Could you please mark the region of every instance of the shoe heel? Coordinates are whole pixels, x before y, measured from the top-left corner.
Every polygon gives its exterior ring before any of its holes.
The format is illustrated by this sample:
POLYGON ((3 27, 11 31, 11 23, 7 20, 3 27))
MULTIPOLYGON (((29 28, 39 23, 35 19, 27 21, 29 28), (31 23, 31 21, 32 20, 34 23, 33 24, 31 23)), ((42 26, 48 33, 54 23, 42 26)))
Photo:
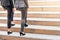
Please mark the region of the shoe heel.
POLYGON ((27 23, 26 25, 25 23, 25 27, 28 27, 27 23))
POLYGON ((26 34, 22 32, 20 32, 20 36, 24 35, 23 36, 26 34))
POLYGON ((15 26, 15 24, 11 24, 11 26, 15 26))
POLYGON ((8 31, 7 33, 8 35, 13 33, 8 31))

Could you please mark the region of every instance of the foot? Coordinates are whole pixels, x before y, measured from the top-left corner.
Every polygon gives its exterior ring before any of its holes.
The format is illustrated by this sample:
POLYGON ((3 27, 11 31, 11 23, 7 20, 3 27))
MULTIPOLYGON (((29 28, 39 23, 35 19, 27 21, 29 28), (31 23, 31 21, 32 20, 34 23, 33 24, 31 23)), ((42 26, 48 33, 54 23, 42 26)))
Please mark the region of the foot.
POLYGON ((26 27, 29 25, 25 24, 25 28, 26 27))
POLYGON ((24 32, 20 32, 20 36, 24 36, 26 34, 24 32))
POLYGON ((8 29, 8 30, 7 34, 10 35, 8 34, 12 34, 11 29, 8 29))
POLYGON ((14 26, 16 24, 11 24, 11 26, 14 26))
POLYGON ((16 24, 13 22, 11 22, 11 26, 14 26, 16 24))
POLYGON ((7 33, 8 35, 13 33, 9 31, 7 33))

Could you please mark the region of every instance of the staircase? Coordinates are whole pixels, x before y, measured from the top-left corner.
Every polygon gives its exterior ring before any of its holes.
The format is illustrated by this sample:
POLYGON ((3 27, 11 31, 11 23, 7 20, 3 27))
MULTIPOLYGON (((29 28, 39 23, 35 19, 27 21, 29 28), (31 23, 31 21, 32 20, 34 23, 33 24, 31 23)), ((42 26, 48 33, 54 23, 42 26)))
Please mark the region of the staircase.
POLYGON ((27 21, 28 19, 28 24, 29 26, 25 28, 26 35, 25 36, 21 36, 19 35, 21 24, 20 26, 21 20, 21 12, 16 10, 14 13, 15 13, 14 16, 14 21, 16 25, 14 27, 13 25, 11 29, 13 33, 14 34, 8 35, 7 34, 7 11, 5 10, 0 6, 0 40, 60 40, 60 1, 58 0, 48 0, 50 1, 46 0, 30 0, 28 1, 29 7, 28 12, 28 16, 27 21))

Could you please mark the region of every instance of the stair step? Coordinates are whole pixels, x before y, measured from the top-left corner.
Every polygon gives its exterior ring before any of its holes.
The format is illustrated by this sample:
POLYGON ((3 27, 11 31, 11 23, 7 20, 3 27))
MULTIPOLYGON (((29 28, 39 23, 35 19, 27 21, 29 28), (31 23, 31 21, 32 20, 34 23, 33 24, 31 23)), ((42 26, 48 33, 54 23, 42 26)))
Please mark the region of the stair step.
MULTIPOLYGON (((39 34, 43 34, 54 35, 58 35, 59 36, 60 35, 60 31, 55 31, 57 30, 53 31, 55 30, 47 30, 35 29, 25 28, 25 32, 28 33, 32 33, 39 34)), ((12 32, 20 32, 21 29, 19 28, 11 28, 12 32)), ((0 27, 0 30, 2 31, 6 31, 9 30, 5 27, 0 27)))
MULTIPOLYGON (((29 6, 59 6, 60 4, 60 2, 47 2, 35 1, 30 1, 28 2, 29 6)), ((46 1, 47 0, 45 0, 45 1, 46 1)))
POLYGON ((10 36, 16 37, 21 38, 19 37, 25 38, 29 38, 40 39, 47 39, 56 40, 60 39, 60 36, 50 35, 40 34, 36 34, 26 33, 26 35, 24 36, 19 36, 19 32, 13 32, 13 34, 9 35, 7 35, 7 32, 5 31, 0 31, 0 35, 10 36))
POLYGON ((31 6, 59 6, 60 4, 60 2, 48 2, 44 1, 46 2, 36 1, 28 1, 28 5, 31 6))
MULTIPOLYGON (((60 14, 60 12, 26 12, 29 14, 60 14)), ((6 14, 8 12, 6 11, 0 11, 0 15, 2 13, 6 14)), ((14 13, 15 13, 18 14, 16 13, 20 14, 22 12, 18 11, 14 11, 14 13)))
POLYGON ((48 40, 46 39, 42 39, 30 38, 23 37, 19 37, 7 36, 0 36, 1 37, 0 40, 48 40))
MULTIPOLYGON (((34 11, 33 12, 35 11, 37 12, 41 11, 41 8, 29 8, 28 11, 30 12, 34 11)), ((0 11, 6 11, 4 9, 0 8, 0 11)))
POLYGON ((1 36, 0 40, 47 40, 45 39, 39 39, 31 38, 19 37, 7 36, 1 36))
MULTIPOLYGON (((58 26, 47 26, 35 25, 29 25, 29 26, 25 28, 25 32, 28 33, 32 33, 39 34, 43 34, 56 35, 60 35, 60 27, 58 26)), ((15 24, 15 26, 12 26, 11 30, 14 32, 19 32, 21 27, 21 25, 15 24)), ((0 24, 0 30, 3 31, 7 31, 8 29, 7 28, 7 24, 0 24)))
MULTIPOLYGON (((28 24, 39 25, 52 26, 60 26, 60 19, 58 18, 27 18, 28 22, 28 24)), ((21 18, 15 17, 14 16, 14 21, 16 24, 20 24, 21 22, 21 18)), ((0 23, 7 23, 7 17, 0 17, 0 23)))
MULTIPOLYGON (((29 14, 60 14, 60 12, 26 12, 29 14)), ((0 15, 1 13, 5 13, 6 15, 7 11, 0 11, 0 15)), ((17 14, 18 12, 20 14, 22 12, 18 11, 13 12, 17 14)))
POLYGON ((43 0, 39 1, 41 0, 37 1, 33 0, 35 1, 31 1, 29 0, 28 3, 29 6, 59 6, 60 4, 60 0, 59 2, 54 0, 55 1, 51 1, 51 2, 47 0, 48 1, 45 0, 41 1, 43 0))
MULTIPOLYGON (((32 14, 34 13, 30 14, 28 12, 27 17, 30 18, 60 18, 60 14, 32 14)), ((0 13, 0 17, 7 17, 7 14, 5 13, 0 13)), ((15 12, 14 17, 21 17, 21 14, 17 13, 16 14, 15 12)))
MULTIPOLYGON (((43 8, 39 7, 36 8, 35 6, 34 8, 30 8, 29 7, 28 12, 60 12, 60 7, 56 7, 55 8, 53 7, 49 7, 47 8, 43 7, 45 8, 41 7, 43 8)), ((0 8, 0 11, 6 11, 4 9, 0 8)))
MULTIPOLYGON (((38 21, 49 21, 56 22, 60 22, 60 19, 58 18, 27 18, 27 20, 38 21)), ((0 20, 7 20, 7 17, 0 17, 0 20)), ((14 20, 21 20, 21 18, 19 17, 14 17, 14 20)))
MULTIPOLYGON (((60 26, 60 22, 55 22, 49 21, 51 22, 47 21, 34 21, 30 20, 32 21, 28 20, 27 23, 30 24, 35 25, 39 25, 50 26, 60 26)), ((14 20, 14 23, 17 24, 21 24, 21 20, 14 20)), ((8 20, 0 20, 0 23, 5 23, 6 25, 7 21, 8 20)))
MULTIPOLYGON (((60 31, 60 27, 58 26, 47 26, 35 25, 28 25, 30 26, 26 28, 38 29, 50 30, 55 30, 60 31), (32 26, 32 27, 31 28, 31 26, 32 26)), ((12 27, 14 28, 20 28, 21 25, 19 24, 14 24, 16 25, 12 27)), ((0 23, 0 27, 7 27, 7 24, 4 24, 0 23)))

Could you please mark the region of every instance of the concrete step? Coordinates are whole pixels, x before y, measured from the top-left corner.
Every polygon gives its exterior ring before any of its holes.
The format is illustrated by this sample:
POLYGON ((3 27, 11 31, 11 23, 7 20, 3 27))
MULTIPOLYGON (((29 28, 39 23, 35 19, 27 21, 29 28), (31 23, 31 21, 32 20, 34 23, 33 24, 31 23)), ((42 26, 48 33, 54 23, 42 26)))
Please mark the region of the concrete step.
POLYGON ((28 6, 60 6, 60 2, 47 2, 35 1, 31 1, 27 3, 30 5, 28 6))
MULTIPOLYGON (((60 12, 60 7, 47 7, 49 8, 45 7, 44 8, 42 7, 33 7, 35 8, 30 8, 29 7, 28 12, 60 12)), ((6 11, 4 9, 0 8, 0 11, 6 11)))
MULTIPOLYGON (((60 14, 60 12, 26 12, 29 14, 60 14)), ((0 15, 1 13, 5 13, 6 15, 7 11, 0 11, 0 15)), ((20 14, 22 12, 18 11, 14 11, 14 13, 19 13, 20 14)))
MULTIPOLYGON (((27 20, 28 24, 38 25, 51 26, 60 26, 60 18, 27 18, 28 22, 27 20)), ((14 20, 15 24, 20 24, 21 22, 21 18, 19 17, 14 17, 14 20)), ((0 17, 0 23, 7 23, 7 17, 0 17)))
MULTIPOLYGON (((15 38, 18 37, 18 40, 19 38, 46 39, 46 40, 57 40, 60 39, 60 36, 55 36, 55 35, 46 35, 45 34, 43 35, 43 34, 31 34, 31 33, 26 33, 26 35, 25 36, 19 36, 19 32, 13 32, 13 34, 10 35, 7 35, 7 31, 0 31, 0 35, 4 35, 0 37, 7 39, 10 38, 11 39, 10 37, 15 37, 15 38), (5 36, 4 36, 5 35, 5 36)), ((13 38, 13 39, 15 39, 13 38)))
MULTIPOLYGON (((29 8, 28 11, 30 12, 34 11, 33 12, 35 11, 37 12, 41 11, 41 8, 29 8)), ((2 8, 0 8, 0 11, 7 11, 2 8)))
POLYGON ((28 1, 28 5, 31 6, 60 6, 60 0, 58 3, 57 1, 55 2, 51 1, 50 3, 50 1, 48 2, 45 0, 44 1, 46 2, 38 1, 28 1))
MULTIPOLYGON (((28 33, 32 33, 39 34, 43 34, 56 35, 60 35, 60 27, 58 26, 47 26, 35 25, 29 25, 29 26, 25 28, 25 32, 28 33)), ((20 32, 21 25, 18 24, 14 24, 16 25, 11 27, 13 28, 11 28, 12 32, 20 32)), ((7 24, 0 24, 0 30, 3 31, 7 31, 8 29, 7 28, 7 24)))
POLYGON ((28 5, 31 6, 59 6, 60 5, 60 1, 58 0, 57 1, 55 0, 54 1, 52 0, 53 1, 49 0, 50 1, 46 0, 40 0, 34 1, 36 0, 32 1, 34 0, 28 0, 28 5))
MULTIPOLYGON (((27 16, 29 18, 60 18, 60 14, 45 14, 39 13, 41 14, 35 13, 37 14, 32 13, 28 13, 27 16)), ((0 17, 7 17, 7 13, 0 13, 0 17)), ((14 17, 21 17, 21 13, 14 13, 14 17)))
MULTIPOLYGON (((38 21, 28 20, 27 23, 30 24, 35 25, 39 25, 50 26, 60 26, 60 22, 48 21, 38 21)), ((14 23, 17 24, 21 24, 21 20, 14 20, 14 23)), ((0 23, 7 23, 7 20, 0 20, 0 23)))
MULTIPOLYGON (((49 21, 56 22, 54 21, 59 22, 60 22, 60 18, 27 18, 27 20, 38 21, 49 21)), ((12 19, 17 20, 21 20, 21 17, 15 17, 12 19)), ((7 17, 0 17, 0 20, 7 20, 7 17)))
POLYGON ((20 37, 8 36, 0 36, 0 40, 47 40, 45 39, 38 39, 32 38, 20 37))

